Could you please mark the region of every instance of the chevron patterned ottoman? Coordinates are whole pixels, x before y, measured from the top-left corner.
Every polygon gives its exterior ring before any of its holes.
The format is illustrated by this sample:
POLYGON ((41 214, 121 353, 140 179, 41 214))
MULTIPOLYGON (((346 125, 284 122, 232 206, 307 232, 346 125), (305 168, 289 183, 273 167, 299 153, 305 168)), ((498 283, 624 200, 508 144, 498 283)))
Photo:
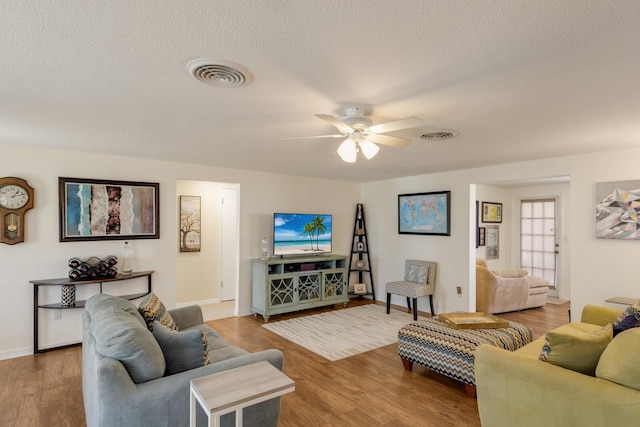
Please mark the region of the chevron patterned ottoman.
POLYGON ((405 370, 411 371, 414 363, 462 382, 465 384, 467 394, 471 397, 475 397, 474 353, 476 348, 481 344, 490 344, 510 351, 514 351, 532 341, 534 333, 530 327, 513 322, 509 322, 509 327, 503 328, 469 329, 456 329, 447 325, 435 317, 412 322, 402 327, 398 333, 398 350, 405 370))

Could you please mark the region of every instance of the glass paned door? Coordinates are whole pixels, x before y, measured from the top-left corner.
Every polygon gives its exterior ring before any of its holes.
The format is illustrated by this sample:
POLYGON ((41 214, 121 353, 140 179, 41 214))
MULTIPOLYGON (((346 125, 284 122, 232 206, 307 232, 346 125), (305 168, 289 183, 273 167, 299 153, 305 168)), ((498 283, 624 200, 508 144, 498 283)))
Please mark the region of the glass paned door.
POLYGON ((541 277, 548 281, 551 288, 556 288, 556 270, 558 247, 556 240, 556 199, 551 198, 547 199, 521 200, 521 229, 520 233, 521 249, 521 268, 526 269, 531 276, 541 277))

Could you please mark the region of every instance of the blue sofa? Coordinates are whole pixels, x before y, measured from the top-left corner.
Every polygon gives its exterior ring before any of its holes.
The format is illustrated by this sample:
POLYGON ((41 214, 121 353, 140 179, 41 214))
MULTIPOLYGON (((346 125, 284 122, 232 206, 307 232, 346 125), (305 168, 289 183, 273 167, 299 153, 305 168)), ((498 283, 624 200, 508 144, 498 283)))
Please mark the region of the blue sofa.
MULTIPOLYGON (((208 364, 169 375, 165 374, 170 359, 181 358, 180 354, 163 354, 152 332, 147 327, 145 321, 132 302, 114 296, 99 294, 88 299, 83 314, 83 340, 82 383, 87 427, 138 426, 160 426, 173 427, 189 425, 190 403, 190 380, 198 377, 265 360, 282 371, 283 365, 283 355, 279 350, 271 349, 251 354, 242 349, 228 345, 216 331, 204 324, 200 306, 185 307, 168 311, 180 332, 198 330, 204 333, 208 347, 208 364)), ((243 409, 244 426, 277 427, 280 408, 280 397, 243 409)), ((235 425, 235 413, 223 416, 221 425, 226 426, 235 425)), ((198 425, 206 425, 205 413, 198 407, 197 415, 198 425)))

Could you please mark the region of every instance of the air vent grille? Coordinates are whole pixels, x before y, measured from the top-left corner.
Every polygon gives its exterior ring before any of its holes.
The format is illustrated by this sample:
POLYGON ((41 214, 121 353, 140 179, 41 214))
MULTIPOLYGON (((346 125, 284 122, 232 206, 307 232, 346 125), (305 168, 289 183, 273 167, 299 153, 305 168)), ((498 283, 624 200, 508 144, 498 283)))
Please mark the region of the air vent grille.
POLYGON ((247 84, 251 81, 251 75, 246 68, 239 64, 227 61, 221 61, 210 59, 199 59, 190 62, 187 66, 187 71, 198 80, 206 84, 221 87, 235 87, 247 84))
POLYGON ((428 132, 421 135, 420 138, 426 140, 443 140, 453 138, 457 136, 459 132, 457 131, 449 130, 451 131, 438 131, 428 132))

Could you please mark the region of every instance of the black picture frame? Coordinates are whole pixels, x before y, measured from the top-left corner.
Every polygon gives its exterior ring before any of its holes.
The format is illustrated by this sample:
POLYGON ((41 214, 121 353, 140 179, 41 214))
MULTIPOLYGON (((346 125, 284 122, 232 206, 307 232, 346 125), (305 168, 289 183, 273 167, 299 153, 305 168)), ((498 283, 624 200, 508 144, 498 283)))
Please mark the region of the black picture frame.
POLYGON ((477 249, 480 245, 480 239, 479 218, 479 202, 477 199, 475 202, 475 219, 476 239, 476 244, 475 246, 477 249))
POLYGON ((478 227, 478 247, 480 247, 485 246, 486 242, 486 228, 484 227, 478 227))
POLYGON ((63 177, 59 177, 59 222, 60 242, 110 240, 159 239, 160 235, 159 183, 63 177))
POLYGON ((451 191, 437 191, 435 192, 429 192, 405 194, 398 195, 398 234, 430 235, 451 236, 451 191))
POLYGON ((482 201, 482 223, 502 223, 503 205, 502 203, 490 202, 486 202, 482 201))

